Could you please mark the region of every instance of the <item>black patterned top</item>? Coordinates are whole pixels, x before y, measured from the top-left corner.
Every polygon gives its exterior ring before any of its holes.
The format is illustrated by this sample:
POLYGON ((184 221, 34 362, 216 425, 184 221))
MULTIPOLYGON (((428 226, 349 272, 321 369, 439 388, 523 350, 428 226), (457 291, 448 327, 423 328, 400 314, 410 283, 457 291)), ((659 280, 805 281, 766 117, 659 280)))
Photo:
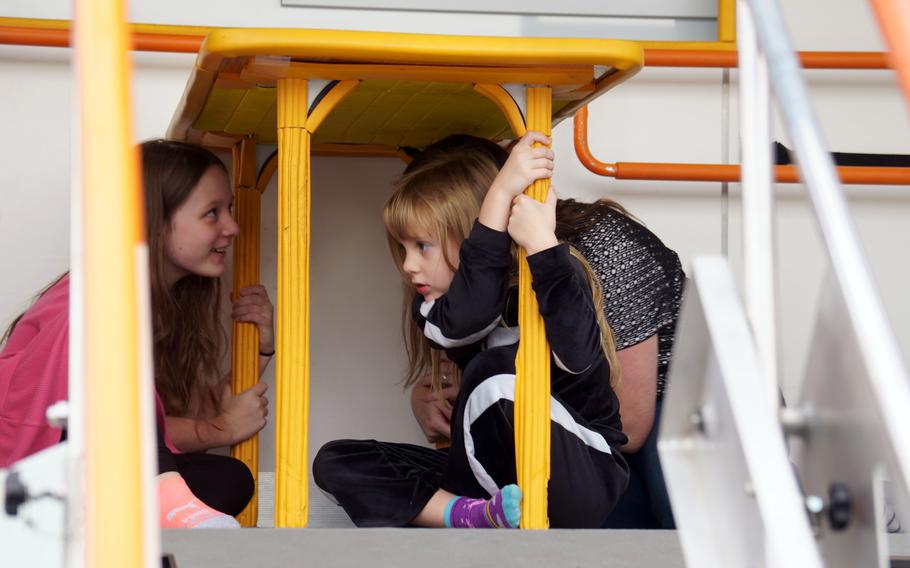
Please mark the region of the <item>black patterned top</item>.
POLYGON ((601 281, 606 318, 615 333, 617 351, 638 344, 656 333, 658 338, 657 399, 663 396, 685 280, 685 276, 677 254, 663 244, 656 235, 639 223, 617 211, 610 211, 597 224, 576 236, 571 242, 589 262, 601 281))

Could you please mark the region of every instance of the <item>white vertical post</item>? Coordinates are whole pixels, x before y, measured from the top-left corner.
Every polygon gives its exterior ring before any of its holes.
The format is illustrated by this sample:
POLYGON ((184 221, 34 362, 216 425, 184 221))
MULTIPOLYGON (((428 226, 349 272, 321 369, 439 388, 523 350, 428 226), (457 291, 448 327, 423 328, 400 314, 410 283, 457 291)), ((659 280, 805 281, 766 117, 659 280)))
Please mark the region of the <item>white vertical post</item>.
POLYGON ((776 417, 779 407, 776 330, 776 273, 772 173, 770 137, 770 109, 767 65, 764 57, 759 50, 750 5, 744 0, 739 0, 737 8, 737 29, 739 61, 740 138, 742 157, 741 184, 743 216, 743 248, 745 303, 759 360, 760 374, 763 379, 769 407, 776 417))

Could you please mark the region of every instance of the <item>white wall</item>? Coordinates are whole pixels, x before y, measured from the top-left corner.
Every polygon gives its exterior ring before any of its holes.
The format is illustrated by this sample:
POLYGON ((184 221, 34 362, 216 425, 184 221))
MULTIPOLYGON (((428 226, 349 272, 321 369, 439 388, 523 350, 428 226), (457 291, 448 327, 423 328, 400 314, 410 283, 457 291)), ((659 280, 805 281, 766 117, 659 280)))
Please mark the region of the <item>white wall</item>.
MULTIPOLYGON (((680 8, 669 12, 687 17, 631 17, 636 9, 624 4, 621 17, 589 16, 568 16, 556 14, 520 15, 524 3, 520 0, 498 0, 494 5, 504 13, 480 13, 392 10, 385 9, 361 10, 338 8, 307 8, 281 5, 280 0, 195 0, 190 3, 179 0, 136 0, 130 4, 130 22, 163 24, 238 27, 278 27, 412 32, 444 34, 522 36, 583 37, 679 40, 710 40, 716 38, 716 28, 704 6, 713 4, 713 0, 674 0, 673 4, 680 8)), ((68 0, 42 0, 39 6, 31 0, 5 0, 2 10, 4 16, 17 17, 71 19, 72 2, 68 0)), ((649 7, 637 7, 639 13, 648 14, 649 7)), ((599 4, 590 11, 603 12, 603 6, 599 4)))
MULTIPOLYGON (((389 259, 378 215, 382 203, 403 164, 393 159, 319 158, 313 164, 312 354, 312 452, 328 439, 339 437, 371 437, 420 442, 421 436, 408 415, 407 402, 396 382, 404 366, 398 331, 400 298, 396 272, 389 259)), ((69 50, 0 46, 0 117, 6 133, 0 140, 2 203, 0 207, 0 326, 26 306, 27 298, 68 265, 68 235, 72 86, 69 74, 69 50)), ((731 116, 725 127, 722 72, 716 70, 648 69, 591 105, 591 150, 603 161, 721 162, 724 152, 723 131, 728 131, 730 160, 737 161, 735 72, 730 97, 731 116)), ((606 195, 618 199, 679 253, 686 267, 695 255, 724 251, 721 184, 621 182, 599 178, 581 168, 573 152, 569 121, 554 132, 558 161, 555 185, 561 195, 592 199, 606 195)), ((216 25, 274 25, 397 30, 411 25, 428 32, 521 34, 532 20, 514 16, 482 16, 317 10, 281 11, 275 3, 229 1, 192 3, 146 2, 133 6, 134 21, 216 25)), ((900 97, 891 71, 843 72, 819 71, 806 74, 829 146, 841 151, 910 153, 907 106, 900 97)), ((802 187, 781 187, 778 215, 784 392, 792 399, 799 385, 818 287, 826 264, 802 187)), ((907 189, 859 187, 848 190, 852 210, 871 265, 904 352, 910 352, 910 302, 904 293, 910 270, 904 261, 910 242, 907 226, 910 196, 907 189)), ((864 0, 848 0, 833 5, 819 0, 784 3, 788 22, 798 49, 877 50, 882 47, 864 0), (821 26, 814 15, 824 10, 828 24, 821 26)), ((186 54, 135 54, 135 139, 163 135, 194 59, 186 54)), ((6 1, 3 16, 69 18, 69 2, 6 1)), ((740 267, 738 189, 734 183, 729 200, 729 254, 734 267, 740 267)), ((274 218, 265 217, 263 276, 274 297, 274 218)), ((273 469, 271 423, 263 437, 263 470, 273 469)), ((264 212, 274 212, 274 183, 265 196, 264 212)))

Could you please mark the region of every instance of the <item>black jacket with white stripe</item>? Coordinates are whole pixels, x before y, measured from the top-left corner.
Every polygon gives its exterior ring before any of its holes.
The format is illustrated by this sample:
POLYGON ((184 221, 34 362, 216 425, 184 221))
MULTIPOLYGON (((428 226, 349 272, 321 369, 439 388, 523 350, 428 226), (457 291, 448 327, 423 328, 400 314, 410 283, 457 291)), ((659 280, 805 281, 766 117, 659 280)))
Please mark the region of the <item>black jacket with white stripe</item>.
MULTIPOLYGON (((603 434, 611 446, 623 445, 626 440, 621 431, 618 401, 609 382, 609 366, 602 352, 592 295, 583 266, 570 255, 568 245, 561 244, 528 257, 533 287, 551 350, 551 392, 603 434)), ((476 222, 471 233, 461 246, 459 267, 446 294, 426 303, 421 295, 416 295, 412 306, 415 319, 434 348, 445 349, 449 358, 463 370, 474 356, 484 349, 517 343, 517 289, 509 287, 509 273, 512 262, 510 236, 476 222)))

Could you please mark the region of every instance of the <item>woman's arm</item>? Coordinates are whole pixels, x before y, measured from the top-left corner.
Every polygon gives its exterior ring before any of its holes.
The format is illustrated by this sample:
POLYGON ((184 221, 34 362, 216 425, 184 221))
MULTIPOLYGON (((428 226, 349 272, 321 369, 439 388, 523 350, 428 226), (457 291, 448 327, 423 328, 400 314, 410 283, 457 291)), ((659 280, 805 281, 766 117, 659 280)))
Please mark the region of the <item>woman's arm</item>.
POLYGON ((255 324, 259 331, 259 352, 258 365, 259 377, 263 375, 275 351, 275 338, 273 321, 274 317, 274 310, 264 286, 257 285, 241 289, 237 298, 232 305, 232 318, 236 321, 255 324))
POLYGON ((614 389, 620 402, 620 409, 623 431, 628 436, 629 442, 621 448, 624 453, 633 453, 639 450, 650 433, 653 425, 656 401, 658 339, 656 333, 640 343, 618 351, 617 354, 622 372, 620 384, 614 389))
POLYGON ((215 427, 210 420, 171 416, 166 416, 165 421, 167 433, 176 448, 182 452, 188 453, 205 451, 213 448, 231 445, 232 442, 228 433, 215 427))
POLYGON ((268 413, 268 401, 265 395, 267 388, 266 383, 260 382, 252 387, 236 395, 232 393, 230 385, 225 385, 220 402, 221 411, 217 416, 210 418, 200 418, 169 416, 165 417, 167 432, 175 446, 182 452, 197 452, 231 445, 247 439, 258 432, 265 426, 268 413))
POLYGON ((441 401, 432 387, 431 376, 427 374, 414 384, 411 390, 411 405, 413 414, 428 442, 433 443, 451 439, 451 417, 452 407, 458 392, 458 387, 450 383, 440 391, 441 401))

